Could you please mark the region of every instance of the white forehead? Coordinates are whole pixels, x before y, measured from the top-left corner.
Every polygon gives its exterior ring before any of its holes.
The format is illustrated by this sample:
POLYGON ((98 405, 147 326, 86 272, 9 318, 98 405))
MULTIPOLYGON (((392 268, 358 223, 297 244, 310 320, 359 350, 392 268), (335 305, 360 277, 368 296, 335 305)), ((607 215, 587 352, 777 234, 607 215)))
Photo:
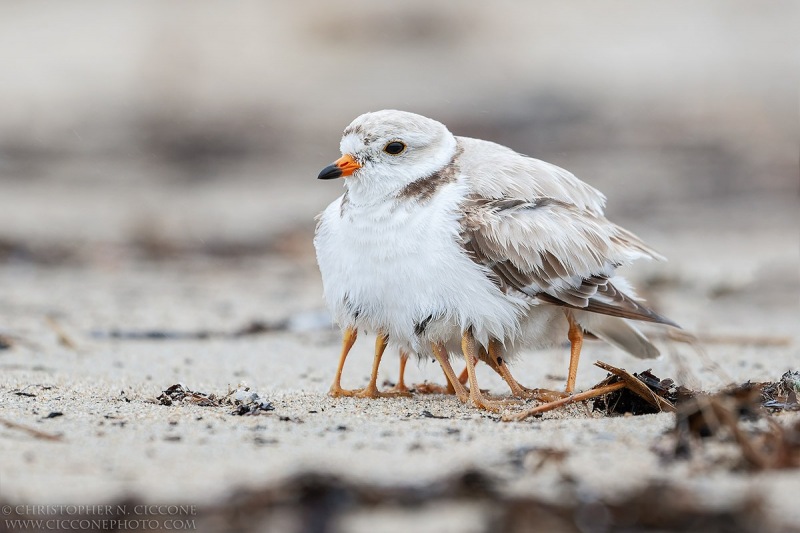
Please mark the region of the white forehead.
POLYGON ((386 142, 396 139, 412 143, 416 141, 422 143, 431 142, 447 131, 446 127, 441 123, 418 114, 395 110, 383 110, 375 112, 366 113, 358 117, 345 128, 340 146, 342 153, 353 153, 374 142, 386 142))

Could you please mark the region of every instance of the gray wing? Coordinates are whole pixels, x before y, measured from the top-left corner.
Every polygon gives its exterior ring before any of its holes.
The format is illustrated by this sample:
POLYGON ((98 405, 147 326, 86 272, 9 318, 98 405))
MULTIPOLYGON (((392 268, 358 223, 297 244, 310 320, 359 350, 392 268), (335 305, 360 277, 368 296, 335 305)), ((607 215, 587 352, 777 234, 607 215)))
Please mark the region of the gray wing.
POLYGON ((507 198, 549 198, 572 204, 580 209, 599 215, 603 214, 606 198, 600 191, 580 180, 570 172, 553 164, 520 154, 504 146, 487 141, 463 137, 457 137, 458 146, 462 149, 458 159, 459 165, 474 193, 484 198, 498 199, 507 198))
POLYGON ((601 215, 552 198, 539 198, 533 201, 514 199, 494 199, 473 197, 465 208, 465 215, 462 221, 462 236, 464 248, 474 261, 484 266, 501 289, 518 291, 547 303, 626 318, 675 325, 617 289, 610 282, 616 268, 641 258, 664 259, 631 233, 607 220, 601 215))

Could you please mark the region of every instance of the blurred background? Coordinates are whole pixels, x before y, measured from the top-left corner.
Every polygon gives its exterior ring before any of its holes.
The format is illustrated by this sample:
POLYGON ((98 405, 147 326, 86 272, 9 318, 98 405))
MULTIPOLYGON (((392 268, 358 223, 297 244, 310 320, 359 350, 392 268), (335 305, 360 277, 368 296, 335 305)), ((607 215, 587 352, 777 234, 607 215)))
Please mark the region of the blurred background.
POLYGON ((406 2, 399 4, 350 0, 341 2, 238 2, 224 6, 211 2, 4 2, 0 8, 0 260, 45 263, 167 256, 185 252, 220 255, 269 253, 291 236, 309 251, 313 216, 339 193, 338 184, 316 182, 317 171, 337 157, 340 132, 357 114, 389 107, 413 111, 441 120, 456 134, 486 138, 567 168, 608 194, 610 217, 638 224, 695 226, 698 232, 710 231, 708 224, 743 225, 743 213, 762 212, 761 230, 775 222, 775 211, 798 210, 798 3, 790 1, 760 2, 406 2))

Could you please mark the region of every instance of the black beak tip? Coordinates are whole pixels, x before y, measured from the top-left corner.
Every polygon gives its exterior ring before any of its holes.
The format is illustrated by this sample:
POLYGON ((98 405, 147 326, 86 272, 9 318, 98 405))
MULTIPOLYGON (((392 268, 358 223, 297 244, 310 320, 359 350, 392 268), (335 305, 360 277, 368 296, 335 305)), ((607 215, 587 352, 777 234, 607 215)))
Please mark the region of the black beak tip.
POLYGON ((342 176, 342 171, 337 165, 333 164, 326 167, 319 173, 318 178, 323 180, 332 179, 338 178, 342 176))

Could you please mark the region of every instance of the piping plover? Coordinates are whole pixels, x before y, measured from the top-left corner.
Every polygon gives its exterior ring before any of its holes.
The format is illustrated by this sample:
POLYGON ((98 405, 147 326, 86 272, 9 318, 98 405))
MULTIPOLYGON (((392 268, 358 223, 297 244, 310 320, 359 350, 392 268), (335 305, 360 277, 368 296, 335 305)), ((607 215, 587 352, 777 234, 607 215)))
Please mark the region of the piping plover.
MULTIPOLYGON (((566 335, 572 347, 566 392, 573 390, 584 330, 639 357, 655 357, 659 352, 630 321, 636 320, 675 325, 651 310, 633 296, 627 283, 614 274, 617 268, 639 259, 661 259, 660 255, 628 231, 604 218, 604 195, 557 166, 519 154, 495 143, 452 135, 442 123, 419 115, 393 110, 362 114, 345 129, 340 145, 342 157, 319 174, 320 179, 344 178, 345 192, 320 215, 314 240, 327 304, 345 333, 337 378, 358 329, 378 332, 373 376, 389 339, 408 351, 424 353, 432 352, 463 400, 447 355, 460 345, 467 367, 472 402, 482 408, 494 407, 480 395, 473 366, 484 346, 490 358, 503 363, 521 348, 549 345, 566 335)), ((376 396, 374 387, 361 395, 376 396)))

